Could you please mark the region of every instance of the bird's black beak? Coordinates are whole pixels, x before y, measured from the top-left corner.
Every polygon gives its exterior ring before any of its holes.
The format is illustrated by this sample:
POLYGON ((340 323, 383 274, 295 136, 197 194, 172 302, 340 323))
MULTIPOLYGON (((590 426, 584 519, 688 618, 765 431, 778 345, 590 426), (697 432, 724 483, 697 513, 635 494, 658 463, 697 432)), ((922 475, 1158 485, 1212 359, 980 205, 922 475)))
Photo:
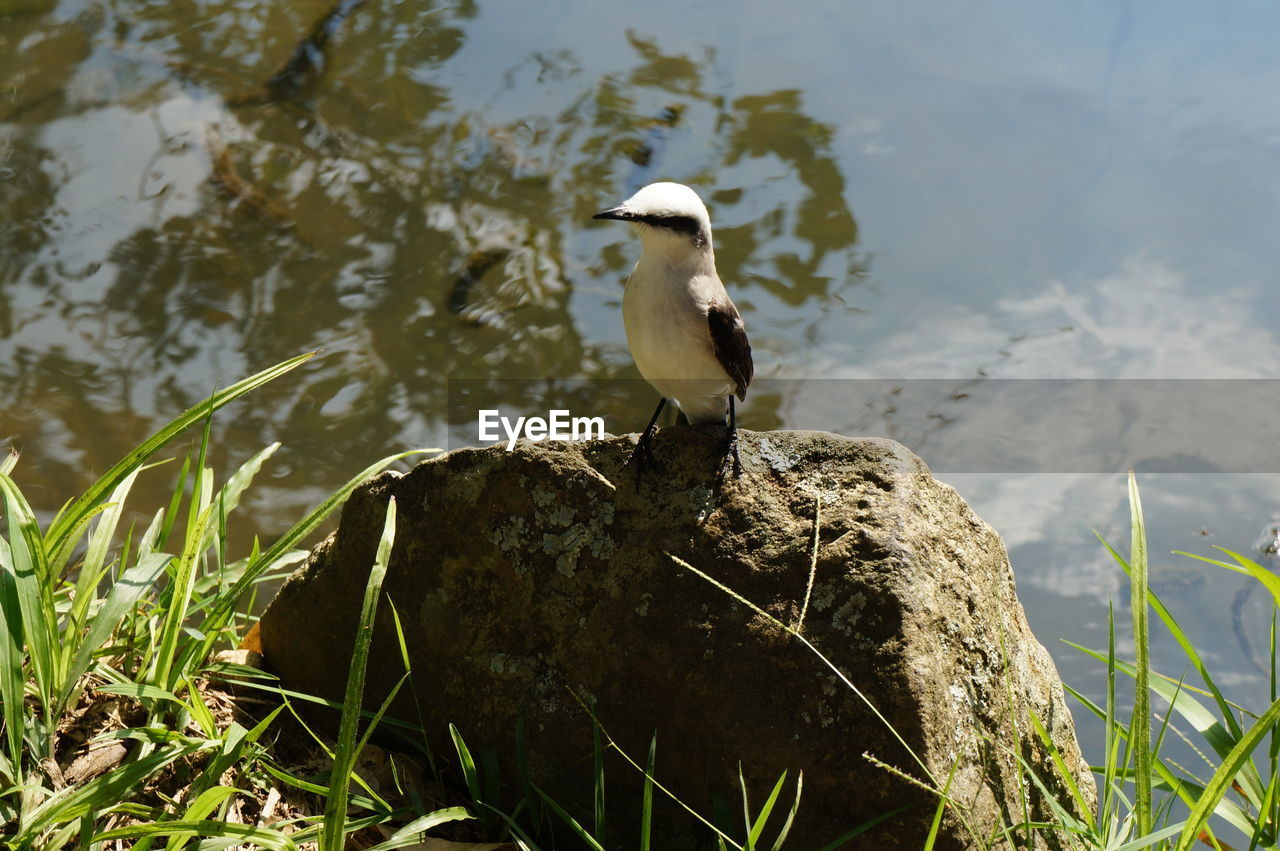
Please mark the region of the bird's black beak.
POLYGON ((634 219, 636 217, 634 212, 623 207, 617 207, 605 210, 593 215, 592 219, 605 219, 627 221, 634 219))

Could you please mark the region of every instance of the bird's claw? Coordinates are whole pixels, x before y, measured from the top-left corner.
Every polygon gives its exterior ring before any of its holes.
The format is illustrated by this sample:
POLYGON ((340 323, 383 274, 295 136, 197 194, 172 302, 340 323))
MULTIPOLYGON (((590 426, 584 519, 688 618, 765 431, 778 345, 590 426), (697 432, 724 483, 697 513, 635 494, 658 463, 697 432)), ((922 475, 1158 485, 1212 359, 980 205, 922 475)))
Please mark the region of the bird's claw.
POLYGON ((646 467, 654 467, 656 463, 653 453, 652 444, 654 432, 646 430, 641 436, 633 450, 623 465, 624 469, 634 464, 636 471, 635 486, 638 493, 640 486, 640 481, 646 467))
POLYGON ((733 479, 740 478, 742 471, 738 435, 736 428, 731 428, 724 458, 719 470, 720 478, 724 478, 731 468, 733 479))

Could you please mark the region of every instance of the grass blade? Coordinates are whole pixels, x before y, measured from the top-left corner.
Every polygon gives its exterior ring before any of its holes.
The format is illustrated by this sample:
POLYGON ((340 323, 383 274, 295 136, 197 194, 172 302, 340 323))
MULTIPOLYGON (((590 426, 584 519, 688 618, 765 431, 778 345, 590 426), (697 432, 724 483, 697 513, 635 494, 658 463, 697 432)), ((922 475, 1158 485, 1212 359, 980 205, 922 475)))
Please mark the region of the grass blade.
POLYGON ((1117 767, 1116 763, 1119 741, 1115 731, 1116 717, 1115 687, 1116 675, 1116 655, 1114 609, 1109 599, 1108 606, 1107 697, 1105 723, 1105 760, 1103 802, 1099 812, 1099 828, 1108 825, 1112 811, 1113 797, 1117 767))
POLYGON ((550 809, 566 823, 575 835, 585 843, 593 851, 605 851, 604 847, 589 833, 566 811, 545 792, 534 783, 534 789, 550 809))
MULTIPOLYGON (((749 830, 746 848, 754 849, 768 821, 786 779, 788 771, 784 770, 777 781, 754 823, 749 823, 749 830)), ((745 794, 745 783, 743 787, 745 794)))
POLYGON ((172 594, 170 607, 165 615, 151 681, 154 685, 171 690, 177 677, 185 673, 184 665, 174 666, 178 653, 178 644, 190 605, 197 563, 212 516, 214 506, 208 505, 201 511, 187 537, 171 586, 172 594))
POLYGON ((248 564, 239 579, 228 589, 224 590, 201 625, 201 630, 205 635, 204 641, 190 647, 189 658, 201 660, 207 658, 222 629, 229 623, 241 598, 254 584, 262 573, 288 555, 300 541, 317 529, 331 513, 340 507, 355 488, 394 462, 414 455, 441 451, 437 449, 421 449, 400 453, 383 458, 361 471, 296 524, 269 548, 248 564))
POLYGON ((475 763, 469 749, 455 725, 451 723, 448 728, 457 753, 463 773, 465 782, 472 799, 478 803, 483 803, 482 794, 475 763))
POLYGON ((605 814, 604 753, 599 725, 593 723, 593 793, 595 825, 595 835, 604 842, 605 814))
POLYGON ((18 587, 9 549, 0 536, 0 704, 0 716, 4 721, 9 764, 9 781, 15 785, 22 785, 23 733, 25 727, 24 682, 23 661, 24 657, 22 619, 18 587))
POLYGON ((1198 841, 1200 832, 1231 786, 1236 775, 1271 731, 1272 726, 1280 721, 1280 700, 1276 700, 1241 738, 1219 766, 1192 808, 1176 845, 1176 851, 1185 851, 1198 841))
POLYGON ((59 561, 76 545, 72 532, 79 527, 81 518, 96 507, 133 471, 184 430, 237 398, 296 368, 315 356, 318 352, 310 352, 287 360, 212 394, 167 424, 130 452, 56 516, 49 528, 47 536, 49 550, 55 561, 59 561))
POLYGON ((915 804, 907 804, 886 812, 867 821, 838 838, 823 846, 819 851, 834 851, 877 825, 902 813, 912 808, 915 804))
POLYGON ((65 701, 76 681, 85 673, 95 651, 102 647, 127 613, 132 610, 139 600, 154 584, 172 556, 153 552, 143 556, 139 562, 127 570, 114 582, 103 603, 91 622, 88 631, 81 641, 68 668, 61 691, 63 702, 60 709, 65 709, 65 701))
MULTIPOLYGON (((140 467, 129 474, 113 492, 104 506, 90 535, 85 555, 77 579, 69 631, 77 633, 82 626, 90 605, 97 599, 97 587, 108 566, 107 561, 108 550, 124 508, 124 504, 138 474, 144 468, 140 467)), ((65 655, 70 656, 73 645, 66 645, 63 650, 65 655)))
POLYGON ((343 851, 345 827, 351 771, 357 757, 356 736, 362 705, 366 667, 373 636, 373 628, 382 586, 395 537, 396 501, 394 497, 388 501, 383 531, 366 587, 343 704, 339 735, 335 750, 333 771, 326 803, 323 828, 319 840, 320 851, 343 851))
MULTIPOLYGON (((948 775, 945 786, 941 791, 923 851, 932 851, 936 843, 943 816, 946 810, 949 792, 961 759, 961 755, 957 754, 956 758, 948 775)), ((1024 801, 1026 796, 1023 794, 1024 801)))
POLYGON ((529 821, 533 830, 537 831, 542 822, 542 810, 540 800, 533 791, 530 776, 528 747, 525 732, 525 716, 522 711, 517 717, 515 737, 515 744, 517 768, 522 790, 524 802, 529 814, 529 821))
POLYGON ((781 851, 792 826, 800 804, 803 784, 803 771, 799 771, 797 778, 795 796, 791 807, 782 828, 772 846, 771 851, 781 851))
MULTIPOLYGON (((224 517, 232 513, 239 505, 241 498, 263 466, 282 445, 278 442, 274 442, 254 455, 234 472, 214 498, 214 502, 218 503, 220 515, 224 517)), ((212 542, 206 540, 206 547, 212 542)))
POLYGON ((94 690, 101 694, 129 696, 148 701, 165 701, 182 704, 183 700, 171 691, 146 683, 131 682, 127 683, 107 683, 99 686, 94 690))
POLYGON ((233 838, 232 844, 259 846, 283 851, 298 848, 291 837, 271 829, 220 821, 174 821, 129 826, 111 830, 95 835, 91 841, 96 844, 125 839, 138 839, 143 841, 168 836, 189 837, 198 835, 233 838))
MULTIPOLYGON (((1157 677, 1150 680, 1150 689, 1170 704, 1170 709, 1183 717, 1218 755, 1225 758, 1238 743, 1239 737, 1231 735, 1218 719, 1185 689, 1180 689, 1171 681, 1163 677, 1157 677)), ((1259 800, 1262 795, 1262 783, 1256 771, 1250 763, 1242 766, 1238 781, 1251 801, 1259 800)), ((1115 658, 1111 663, 1114 670, 1133 676, 1137 675, 1135 667, 1115 658)), ((1062 642, 1101 661, 1108 660, 1106 655, 1070 642, 1062 642)), ((1117 721, 1115 729, 1125 729, 1117 721)))
POLYGON ((437 810, 414 819, 394 832, 387 840, 372 847, 367 851, 389 851, 422 842, 425 838, 424 833, 432 828, 445 823, 473 818, 464 807, 451 807, 437 810))
MULTIPOLYGON (((1148 588, 1148 602, 1171 633, 1205 684, 1209 694, 1213 696, 1231 732, 1234 741, 1243 732, 1235 720, 1230 705, 1217 686, 1201 656, 1157 594, 1148 588)), ((1130 573, 1128 562, 1121 556, 1103 539, 1099 535, 1099 540, 1126 573, 1130 573)), ((1221 562, 1201 558, 1201 560, 1231 568, 1221 562)))
POLYGON ((1153 827, 1151 774, 1149 664, 1148 595, 1148 567, 1145 528, 1135 474, 1131 468, 1129 472, 1129 494, 1131 521, 1131 551, 1129 560, 1131 584, 1131 607, 1135 648, 1135 700, 1130 737, 1134 758, 1135 810, 1137 831, 1140 836, 1151 834, 1153 827))
POLYGON ((0 474, 0 493, 3 497, 8 521, 9 567, 13 572, 11 579, 16 589, 22 639, 25 643, 38 696, 47 714, 51 710, 50 701, 55 673, 54 647, 59 646, 51 579, 48 574, 48 561, 43 538, 32 510, 15 483, 6 475, 0 474))
POLYGON ((656 730, 650 744, 644 776, 644 780, 642 796, 642 818, 640 828, 640 851, 650 851, 653 796, 653 777, 655 765, 657 738, 656 730))
POLYGON ((195 752, 217 746, 217 742, 202 741, 188 742, 151 754, 136 761, 119 767, 78 787, 70 788, 48 799, 33 811, 17 836, 13 837, 14 847, 27 847, 35 843, 37 837, 52 826, 69 822, 100 810, 104 802, 115 802, 125 799, 126 795, 139 786, 155 773, 176 760, 195 752))
POLYGON ((1241 573, 1252 576, 1265 586, 1277 604, 1280 604, 1280 577, 1253 561, 1231 550, 1221 547, 1214 547, 1233 558, 1238 564, 1233 565, 1223 561, 1209 558, 1182 551, 1175 551, 1175 554, 1183 555, 1193 559, 1218 566, 1234 572, 1241 573))

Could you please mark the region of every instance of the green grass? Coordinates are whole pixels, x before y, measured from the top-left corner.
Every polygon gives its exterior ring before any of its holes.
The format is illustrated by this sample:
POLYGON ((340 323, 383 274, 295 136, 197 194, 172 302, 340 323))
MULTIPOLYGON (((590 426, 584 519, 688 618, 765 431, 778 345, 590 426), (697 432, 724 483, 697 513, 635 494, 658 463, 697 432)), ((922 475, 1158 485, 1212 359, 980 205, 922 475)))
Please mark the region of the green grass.
MULTIPOLYGON (((0 463, 0 510, 4 519, 0 560, 0 835, 14 848, 100 847, 115 842, 176 848, 202 836, 208 848, 243 842, 279 849, 318 839, 325 848, 341 848, 344 834, 372 824, 409 821, 399 835, 413 837, 427 825, 467 817, 460 807, 419 814, 360 795, 348 795, 355 760, 377 718, 357 740, 361 681, 356 677, 344 703, 331 783, 323 787, 275 763, 269 746, 282 705, 248 728, 236 718, 216 718, 209 704, 210 651, 237 645, 257 583, 279 577, 306 555, 299 547, 363 480, 413 452, 387 457, 366 468, 264 550, 255 542, 248 556, 232 560, 227 555, 227 530, 240 501, 278 446, 268 446, 219 484, 207 464, 212 417, 219 408, 310 360, 308 353, 217 392, 156 432, 42 526, 14 478, 19 459, 13 454, 0 463), (325 816, 294 818, 266 826, 239 823, 229 815, 246 800, 261 797, 264 789, 291 788, 328 800, 325 816), (160 474, 177 472, 171 499, 141 528, 123 525, 129 494, 139 476, 160 474), (76 752, 67 734, 78 730, 93 737, 90 746, 115 750, 107 770, 68 780, 76 752), (176 468, 151 462, 160 450, 203 421, 199 444, 176 468), (92 712, 106 706, 128 722, 97 724, 92 712), (347 809, 353 804, 369 812, 348 822, 347 809)), ((356 653, 367 653, 370 625, 393 531, 390 523, 373 574, 356 653)))
MULTIPOLYGON (((356 831, 383 825, 381 849, 404 847, 438 826, 471 818, 494 841, 505 839, 525 850, 653 848, 655 801, 666 796, 704 830, 708 848, 784 851, 792 826, 804 820, 803 775, 783 771, 761 797, 739 772, 739 803, 712 814, 696 812, 662 785, 658 730, 644 755, 623 752, 592 708, 591 805, 576 813, 531 780, 523 722, 513 731, 517 765, 499 767, 488 753, 473 754, 464 740, 465 718, 450 728, 460 806, 432 807, 410 794, 379 794, 358 766, 374 730, 396 724, 382 717, 401 685, 412 688, 403 633, 399 633, 407 674, 375 713, 361 711, 365 663, 395 533, 395 503, 391 503, 362 606, 348 686, 341 705, 288 691, 261 673, 214 656, 236 644, 248 625, 257 586, 286 574, 307 554, 302 546, 361 481, 414 452, 386 457, 365 468, 276 540, 235 559, 227 551, 240 504, 279 446, 267 446, 220 482, 208 465, 213 416, 226 404, 306 363, 305 354, 213 394, 150 437, 43 525, 18 486, 19 457, 0 459, 0 832, 11 848, 220 847, 236 844, 288 849, 308 842, 335 851, 356 831), (130 522, 129 494, 140 477, 172 476, 172 496, 144 522, 130 522), (324 768, 304 768, 281 760, 277 738, 286 723, 324 754, 324 768), (295 706, 300 702, 325 704, 341 712, 336 741, 308 729, 295 706), (255 716, 228 714, 215 681, 233 675, 240 693, 269 697, 255 716), (604 805, 635 795, 640 818, 637 836, 618 836, 604 805), (311 796, 318 806, 265 822, 249 818, 285 793, 311 796), (110 757, 109 770, 75 773, 81 747, 73 732, 110 757), (198 438, 179 464, 158 457, 163 448, 199 427, 198 438), (515 800, 501 800, 500 769, 519 779, 515 800)), ((1136 479, 1129 477, 1131 540, 1127 557, 1101 541, 1130 580, 1133 660, 1119 657, 1113 617, 1106 649, 1077 648, 1098 662, 1106 696, 1102 706, 1067 688, 1105 727, 1104 757, 1091 778, 1073 776, 1035 713, 1012 720, 1017 730, 1036 736, 1052 761, 1053 778, 1040 776, 1004 743, 988 742, 1018 760, 1021 805, 995 830, 982 831, 950 792, 956 766, 935 776, 915 753, 911 781, 933 794, 926 849, 938 838, 944 819, 966 831, 974 848, 1027 847, 1044 830, 1065 838, 1068 848, 1113 850, 1205 848, 1230 833, 1234 848, 1275 848, 1280 837, 1280 686, 1271 674, 1271 705, 1252 715, 1222 692, 1194 642, 1150 587, 1145 524, 1136 479), (1187 660, 1177 677, 1151 669, 1152 624, 1159 621, 1187 660), (1198 778, 1165 753, 1171 736, 1184 735, 1209 764, 1208 776, 1198 778), (1100 789, 1097 815, 1086 819, 1084 785, 1096 779, 1100 789), (1032 821, 1031 795, 1048 799, 1048 816, 1032 821), (1065 800, 1048 792, 1066 786, 1065 800)), ((674 562, 724 591, 726 605, 746 604, 813 654, 815 676, 828 668, 897 737, 890 722, 803 632, 804 616, 789 626, 689 563, 674 562)), ((1221 558, 1182 554, 1254 578, 1280 603, 1280 578, 1241 554, 1221 549, 1221 558)), ((859 847, 872 830, 889 830, 906 807, 881 814, 830 842, 822 851, 859 847)), ((816 565, 821 508, 816 506, 812 557, 816 565)), ((1277 654, 1273 619, 1270 643, 1273 672, 1277 654)), ((439 772, 422 736, 421 755, 439 772)))
MULTIPOLYGON (((1107 705, 1101 708, 1068 686, 1083 706, 1104 721, 1107 736, 1105 764, 1094 769, 1102 781, 1098 819, 1088 837, 1092 847, 1113 849, 1147 847, 1158 848, 1227 847, 1217 835, 1228 827, 1242 834, 1251 849, 1277 846, 1276 791, 1280 786, 1275 745, 1280 728, 1280 701, 1275 700, 1275 632, 1271 637, 1273 703, 1259 714, 1253 714, 1229 699, 1220 689, 1194 643, 1150 586, 1145 524, 1135 477, 1130 473, 1131 548, 1128 560, 1103 540, 1114 561, 1130 576, 1135 654, 1133 664, 1116 657, 1113 620, 1106 652, 1071 645, 1106 665, 1107 705), (1151 669, 1148 611, 1155 613, 1186 658, 1188 671, 1199 681, 1197 685, 1151 669), (1175 720, 1200 738, 1187 741, 1213 770, 1206 781, 1161 752, 1166 732, 1175 720), (1118 717, 1115 683, 1121 675, 1134 683, 1134 706, 1129 723, 1118 717), (1159 711, 1166 714, 1154 743, 1151 739, 1151 723, 1159 711), (1153 709, 1152 697, 1161 705, 1153 709)), ((1184 553, 1180 554, 1255 577, 1272 593, 1274 602, 1280 605, 1280 584, 1270 572, 1243 556, 1224 550, 1234 563, 1184 553)))

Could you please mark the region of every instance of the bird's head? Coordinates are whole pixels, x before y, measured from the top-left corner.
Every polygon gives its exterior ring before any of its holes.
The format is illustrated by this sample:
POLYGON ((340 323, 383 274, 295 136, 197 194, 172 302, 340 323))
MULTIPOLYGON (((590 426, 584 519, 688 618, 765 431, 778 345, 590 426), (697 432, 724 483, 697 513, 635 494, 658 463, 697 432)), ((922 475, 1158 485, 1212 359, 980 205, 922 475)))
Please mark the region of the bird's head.
POLYGON ((669 243, 675 239, 699 249, 711 247, 711 230, 708 211, 696 192, 686 185, 670 182, 648 184, 618 206, 595 214, 593 219, 612 219, 631 223, 645 243, 669 243))

